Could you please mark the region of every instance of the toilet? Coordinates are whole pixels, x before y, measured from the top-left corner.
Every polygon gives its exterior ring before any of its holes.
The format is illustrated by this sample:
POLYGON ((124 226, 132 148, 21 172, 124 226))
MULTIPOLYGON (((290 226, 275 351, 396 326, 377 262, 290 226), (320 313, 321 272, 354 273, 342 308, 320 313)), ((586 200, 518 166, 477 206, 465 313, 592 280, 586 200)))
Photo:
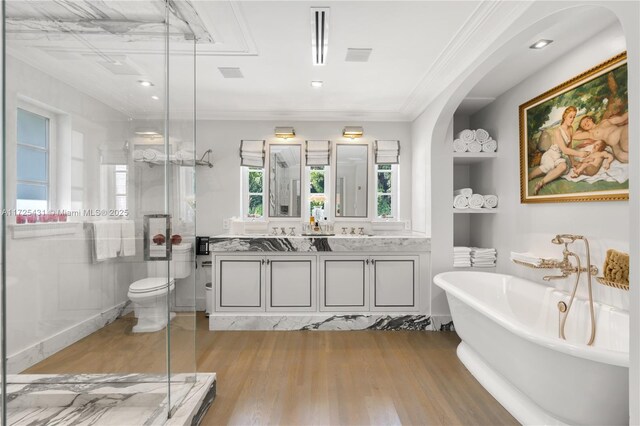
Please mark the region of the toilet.
MULTIPOLYGON (((172 259, 170 263, 170 278, 167 278, 167 264, 163 261, 147 261, 147 267, 148 277, 134 282, 129 286, 128 297, 134 305, 134 313, 138 320, 137 324, 133 328, 133 333, 153 332, 161 330, 167 326, 168 315, 168 296, 175 288, 175 279, 187 278, 191 273, 192 267, 192 243, 183 243, 172 246, 172 259)), ((176 314, 171 313, 171 320, 176 314)))

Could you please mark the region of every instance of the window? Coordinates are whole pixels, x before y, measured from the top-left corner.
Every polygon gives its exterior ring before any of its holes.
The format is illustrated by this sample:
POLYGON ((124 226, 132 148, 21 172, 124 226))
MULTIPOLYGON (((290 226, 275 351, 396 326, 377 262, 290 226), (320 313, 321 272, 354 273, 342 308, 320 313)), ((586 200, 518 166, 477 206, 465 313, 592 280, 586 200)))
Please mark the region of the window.
POLYGON ((376 165, 376 217, 384 219, 398 217, 397 200, 397 189, 398 185, 397 172, 398 165, 384 164, 376 165))
POLYGON ((48 210, 50 202, 50 118, 19 108, 17 112, 17 190, 16 209, 48 210))
POLYGON ((128 165, 115 165, 115 209, 118 210, 123 211, 127 209, 127 181, 128 165))
POLYGON ((245 183, 246 193, 244 202, 245 206, 246 217, 255 218, 260 218, 264 217, 264 168, 242 167, 245 178, 245 183))
POLYGON ((74 210, 80 210, 83 208, 84 200, 84 150, 83 134, 74 130, 72 133, 71 166, 71 208, 74 210))
POLYGON ((329 187, 328 181, 329 179, 328 166, 312 166, 307 167, 309 180, 309 192, 308 196, 309 202, 309 217, 314 216, 314 211, 318 213, 318 218, 321 219, 328 216, 329 208, 329 195, 327 191, 329 187))

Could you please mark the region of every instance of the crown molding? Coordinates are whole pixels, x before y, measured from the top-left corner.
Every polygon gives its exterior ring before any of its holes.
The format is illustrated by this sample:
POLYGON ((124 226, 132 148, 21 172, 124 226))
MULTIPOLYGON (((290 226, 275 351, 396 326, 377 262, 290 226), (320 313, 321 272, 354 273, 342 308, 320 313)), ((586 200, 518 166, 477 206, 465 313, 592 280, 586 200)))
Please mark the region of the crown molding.
MULTIPOLYGON (((280 121, 284 120, 297 121, 342 121, 367 122, 406 122, 411 121, 410 118, 395 111, 364 111, 328 110, 284 111, 256 110, 249 111, 247 110, 225 111, 211 110, 198 110, 196 116, 196 120, 219 120, 242 121, 280 121)), ((170 111, 170 118, 179 120, 183 119, 188 120, 193 118, 193 111, 170 111)), ((149 120, 162 119, 163 117, 157 114, 151 114, 141 113, 132 115, 133 119, 149 120)))
POLYGON ((454 36, 447 44, 436 60, 425 74, 401 108, 399 112, 413 120, 419 116, 424 110, 455 78, 459 76, 483 54, 484 56, 495 41, 515 19, 521 15, 533 4, 533 0, 519 1, 515 2, 504 0, 483 0, 476 8, 454 36))

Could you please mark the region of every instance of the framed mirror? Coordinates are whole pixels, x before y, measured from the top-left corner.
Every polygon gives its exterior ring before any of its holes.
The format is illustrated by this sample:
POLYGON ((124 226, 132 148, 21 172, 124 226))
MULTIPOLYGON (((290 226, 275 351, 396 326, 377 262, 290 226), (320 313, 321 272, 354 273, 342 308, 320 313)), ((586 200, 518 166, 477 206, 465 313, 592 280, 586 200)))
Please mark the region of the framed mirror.
POLYGON ((368 215, 367 209, 368 205, 368 145, 336 144, 336 151, 335 206, 335 217, 366 218, 368 215))
POLYGON ((274 144, 269 146, 269 217, 301 217, 301 145, 274 144))

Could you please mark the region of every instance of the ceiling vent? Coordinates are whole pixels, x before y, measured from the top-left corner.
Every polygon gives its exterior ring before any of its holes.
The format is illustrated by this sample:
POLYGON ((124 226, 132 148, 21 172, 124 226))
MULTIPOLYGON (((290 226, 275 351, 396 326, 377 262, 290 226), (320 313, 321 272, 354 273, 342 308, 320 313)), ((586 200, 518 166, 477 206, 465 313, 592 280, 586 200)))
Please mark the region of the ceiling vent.
POLYGON ((348 62, 368 62, 369 58, 371 54, 372 50, 371 48, 348 48, 345 60, 348 62))
POLYGON ((329 16, 330 8, 311 8, 312 44, 312 60, 314 65, 325 65, 327 56, 328 40, 329 16))
POLYGON ((244 78, 244 77, 239 67, 218 67, 218 69, 224 78, 244 78))

